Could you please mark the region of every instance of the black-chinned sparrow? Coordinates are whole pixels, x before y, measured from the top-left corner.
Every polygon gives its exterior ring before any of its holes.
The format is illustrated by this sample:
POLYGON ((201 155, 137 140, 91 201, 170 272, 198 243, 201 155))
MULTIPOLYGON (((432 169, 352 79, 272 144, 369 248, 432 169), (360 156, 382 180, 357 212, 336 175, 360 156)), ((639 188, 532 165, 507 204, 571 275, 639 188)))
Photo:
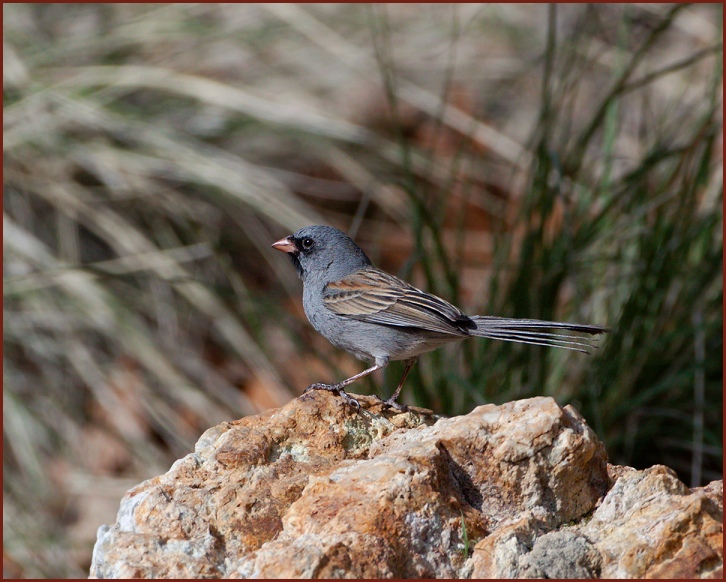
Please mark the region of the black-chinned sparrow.
POLYGON ((563 348, 585 352, 592 345, 587 337, 559 334, 552 331, 565 330, 595 335, 610 331, 602 326, 488 316, 468 316, 455 306, 440 298, 420 290, 394 276, 374 267, 363 251, 342 231, 326 226, 308 226, 274 243, 272 247, 289 255, 303 282, 303 304, 305 313, 312 326, 334 345, 347 351, 362 360, 373 361, 373 366, 336 384, 314 383, 305 390, 319 389, 337 392, 348 403, 359 409, 359 403, 345 392, 344 387, 395 360, 404 360, 404 372, 394 393, 385 403, 397 409, 405 409, 397 400, 407 375, 419 355, 451 342, 460 341, 472 336, 563 348))

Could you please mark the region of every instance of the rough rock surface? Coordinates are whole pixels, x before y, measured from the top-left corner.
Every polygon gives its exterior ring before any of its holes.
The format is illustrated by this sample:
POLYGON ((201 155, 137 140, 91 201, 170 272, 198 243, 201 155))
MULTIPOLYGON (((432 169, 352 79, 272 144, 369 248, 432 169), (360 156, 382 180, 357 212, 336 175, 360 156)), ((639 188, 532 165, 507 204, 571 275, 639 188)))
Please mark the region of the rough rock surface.
POLYGON ((504 524, 495 532, 478 543, 474 549, 472 577, 575 578, 721 578, 723 574, 723 481, 712 482, 709 486, 690 490, 679 481, 672 470, 663 466, 655 466, 644 471, 608 465, 613 485, 593 513, 584 520, 550 531, 536 518, 526 514, 511 523, 504 524))
POLYGON ((722 571, 722 481, 690 492, 665 466, 644 471, 608 466, 603 446, 576 411, 543 397, 504 404, 480 406, 466 416, 440 420, 419 409, 404 413, 382 409, 372 398, 358 397, 364 407, 358 414, 330 393, 312 392, 268 413, 213 427, 201 437, 193 453, 176 462, 166 474, 142 483, 124 495, 115 525, 100 527, 90 577, 363 577, 367 578, 448 577, 614 577, 715 576, 722 571))

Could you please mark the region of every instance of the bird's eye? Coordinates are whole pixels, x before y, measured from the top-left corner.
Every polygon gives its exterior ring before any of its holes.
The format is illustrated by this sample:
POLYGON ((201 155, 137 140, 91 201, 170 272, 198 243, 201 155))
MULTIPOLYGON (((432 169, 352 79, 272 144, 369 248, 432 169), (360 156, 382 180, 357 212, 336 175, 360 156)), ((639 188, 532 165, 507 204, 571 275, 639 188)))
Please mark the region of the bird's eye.
POLYGON ((312 238, 307 237, 303 239, 302 238, 301 244, 304 250, 308 250, 312 248, 314 244, 314 242, 312 238))

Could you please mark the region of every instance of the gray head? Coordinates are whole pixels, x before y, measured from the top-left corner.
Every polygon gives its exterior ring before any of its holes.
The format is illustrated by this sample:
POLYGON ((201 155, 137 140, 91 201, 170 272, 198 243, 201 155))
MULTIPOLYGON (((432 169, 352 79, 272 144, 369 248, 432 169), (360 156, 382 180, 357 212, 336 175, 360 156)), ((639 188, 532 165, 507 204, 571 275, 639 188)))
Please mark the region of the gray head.
POLYGON ((303 282, 312 279, 324 283, 335 281, 340 279, 356 270, 372 264, 369 259, 353 240, 340 230, 327 226, 314 225, 305 227, 291 235, 273 244, 273 248, 288 253, 303 282))

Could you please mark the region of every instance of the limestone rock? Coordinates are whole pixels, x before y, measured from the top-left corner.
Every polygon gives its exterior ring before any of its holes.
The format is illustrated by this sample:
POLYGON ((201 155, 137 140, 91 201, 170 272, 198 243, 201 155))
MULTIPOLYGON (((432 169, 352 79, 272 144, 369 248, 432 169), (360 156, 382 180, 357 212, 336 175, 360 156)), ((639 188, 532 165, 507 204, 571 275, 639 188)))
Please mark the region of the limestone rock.
POLYGON ((90 577, 364 577, 368 578, 443 577, 585 577, 685 573, 704 576, 718 571, 721 563, 718 486, 690 492, 666 469, 608 471, 604 448, 577 412, 543 397, 504 404, 481 406, 464 416, 444 420, 418 408, 405 413, 383 409, 373 397, 358 397, 364 407, 358 414, 331 393, 311 392, 281 408, 209 429, 198 441, 195 452, 176 462, 166 474, 142 483, 124 495, 115 525, 99 528, 90 577), (633 524, 659 524, 639 534, 633 524))

